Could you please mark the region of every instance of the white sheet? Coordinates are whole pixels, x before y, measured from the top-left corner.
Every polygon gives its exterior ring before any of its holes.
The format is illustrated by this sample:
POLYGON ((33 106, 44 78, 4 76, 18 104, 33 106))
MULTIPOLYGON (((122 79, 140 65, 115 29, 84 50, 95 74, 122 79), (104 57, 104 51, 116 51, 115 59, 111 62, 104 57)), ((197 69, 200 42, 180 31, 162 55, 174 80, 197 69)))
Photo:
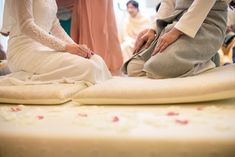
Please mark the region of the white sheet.
POLYGON ((207 101, 212 101, 231 98, 235 97, 235 65, 230 65, 228 66, 216 68, 204 73, 195 76, 182 78, 162 79, 156 80, 145 78, 139 78, 117 77, 100 84, 95 85, 81 91, 72 99, 82 104, 148 104, 157 104, 180 103, 198 102, 207 101))
POLYGON ((180 157, 184 156, 191 157, 213 157, 218 156, 229 157, 233 157, 235 153, 235 99, 231 100, 218 101, 209 103, 202 103, 155 106, 147 106, 146 104, 142 106, 80 106, 79 104, 72 102, 59 106, 40 106, 4 105, 0 106, 0 155, 4 157, 16 157, 20 156, 27 157, 79 157, 92 157, 96 156, 103 157, 148 157, 152 156, 169 157, 180 157))
POLYGON ((224 67, 220 67, 199 75, 191 77, 167 79, 153 80, 154 79, 140 78, 116 77, 112 79, 96 85, 88 87, 90 85, 85 82, 78 82, 66 79, 61 79, 60 82, 46 82, 26 81, 30 74, 21 72, 19 73, 11 74, 12 76, 5 79, 0 79, 0 102, 7 103, 38 104, 58 104, 72 99, 82 104, 133 104, 156 104, 179 103, 199 102, 206 101, 211 101, 231 98, 235 97, 235 65, 231 65, 224 67))
POLYGON ((70 101, 72 96, 81 90, 89 86, 84 82, 76 82, 64 79, 63 82, 50 82, 28 81, 24 81, 31 76, 27 73, 21 72, 13 74, 11 74, 6 77, 2 77, 2 79, 0 79, 0 103, 7 103, 28 104, 59 104, 63 103, 67 101, 70 101))

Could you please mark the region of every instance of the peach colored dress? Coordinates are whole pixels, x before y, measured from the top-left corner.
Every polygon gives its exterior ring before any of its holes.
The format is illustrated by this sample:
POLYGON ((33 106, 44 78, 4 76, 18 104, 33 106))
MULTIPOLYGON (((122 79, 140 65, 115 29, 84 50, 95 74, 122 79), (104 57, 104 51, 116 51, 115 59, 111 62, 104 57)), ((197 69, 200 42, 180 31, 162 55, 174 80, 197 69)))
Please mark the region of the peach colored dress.
POLYGON ((59 9, 62 8, 66 8, 71 9, 74 5, 74 1, 76 0, 56 0, 57 5, 59 9))
POLYGON ((123 59, 119 42, 117 29, 115 17, 113 9, 113 0, 75 0, 74 10, 73 10, 71 35, 74 41, 80 44, 85 44, 103 58, 109 69, 113 73, 118 72, 120 68, 123 63, 123 59))

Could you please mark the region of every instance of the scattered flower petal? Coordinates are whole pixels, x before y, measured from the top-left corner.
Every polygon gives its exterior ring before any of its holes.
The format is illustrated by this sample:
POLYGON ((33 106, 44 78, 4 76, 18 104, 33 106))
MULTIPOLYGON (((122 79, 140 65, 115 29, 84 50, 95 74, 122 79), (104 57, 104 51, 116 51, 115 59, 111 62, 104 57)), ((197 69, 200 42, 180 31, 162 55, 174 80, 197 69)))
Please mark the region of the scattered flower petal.
POLYGON ((165 115, 170 116, 178 116, 180 114, 176 112, 169 112, 165 115))
POLYGON ((117 116, 113 116, 112 118, 112 122, 115 123, 119 121, 119 117, 117 116))
POLYGON ((190 122, 187 120, 183 120, 177 119, 176 118, 175 123, 182 125, 186 125, 190 122))
POLYGON ((11 107, 10 110, 10 112, 19 112, 23 110, 19 107, 11 107))
POLYGON ((40 115, 38 115, 37 118, 39 120, 43 120, 44 118, 44 116, 40 115))

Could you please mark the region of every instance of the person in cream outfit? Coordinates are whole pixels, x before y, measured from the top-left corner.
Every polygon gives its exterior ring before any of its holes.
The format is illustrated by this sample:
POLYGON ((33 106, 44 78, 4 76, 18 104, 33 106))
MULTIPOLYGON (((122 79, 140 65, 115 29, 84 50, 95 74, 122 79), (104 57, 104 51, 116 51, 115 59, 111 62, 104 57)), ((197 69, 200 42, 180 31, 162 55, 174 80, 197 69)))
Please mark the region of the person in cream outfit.
POLYGON ((56 16, 57 10, 56 0, 6 0, 4 10, 4 16, 3 27, 1 31, 5 35, 9 34, 8 48, 7 53, 7 59, 9 68, 12 73, 17 73, 21 72, 28 74, 27 80, 30 81, 40 82, 45 81, 49 82, 60 81, 65 78, 69 80, 78 81, 85 81, 94 84, 111 78, 111 75, 103 60, 99 56, 94 54, 86 45, 78 45, 67 35, 60 25, 56 16))
POLYGON ((149 27, 151 23, 150 19, 142 15, 142 14, 139 9, 139 3, 133 0, 131 0, 127 2, 126 7, 127 5, 127 10, 129 14, 129 16, 125 19, 124 24, 123 30, 122 41, 121 45, 124 61, 126 61, 131 58, 133 53, 132 53, 137 35, 143 30, 149 27))
POLYGON ((140 33, 135 44, 134 54, 132 58, 125 63, 122 68, 123 72, 131 76, 146 76, 150 78, 160 79, 161 78, 168 78, 181 77, 195 75, 215 67, 216 66, 212 59, 217 53, 224 39, 226 28, 227 11, 228 5, 234 8, 234 1, 228 0, 162 0, 161 6, 154 22, 151 28, 140 33))

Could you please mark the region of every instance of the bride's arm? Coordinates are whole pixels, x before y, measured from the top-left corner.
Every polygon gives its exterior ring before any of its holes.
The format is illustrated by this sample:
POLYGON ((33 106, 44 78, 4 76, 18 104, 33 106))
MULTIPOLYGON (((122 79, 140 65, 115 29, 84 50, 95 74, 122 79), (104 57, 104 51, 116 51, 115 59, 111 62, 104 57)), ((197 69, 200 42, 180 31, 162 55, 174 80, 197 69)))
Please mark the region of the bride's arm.
POLYGON ((69 44, 76 44, 71 38, 64 30, 61 26, 57 17, 54 21, 51 31, 52 35, 55 35, 53 36, 57 37, 62 40, 69 44))
POLYGON ((18 19, 21 32, 40 43, 52 49, 59 51, 65 51, 66 47, 66 42, 63 41, 51 35, 47 32, 38 26, 34 21, 32 6, 33 0, 15 0, 16 9, 17 17, 18 19))

